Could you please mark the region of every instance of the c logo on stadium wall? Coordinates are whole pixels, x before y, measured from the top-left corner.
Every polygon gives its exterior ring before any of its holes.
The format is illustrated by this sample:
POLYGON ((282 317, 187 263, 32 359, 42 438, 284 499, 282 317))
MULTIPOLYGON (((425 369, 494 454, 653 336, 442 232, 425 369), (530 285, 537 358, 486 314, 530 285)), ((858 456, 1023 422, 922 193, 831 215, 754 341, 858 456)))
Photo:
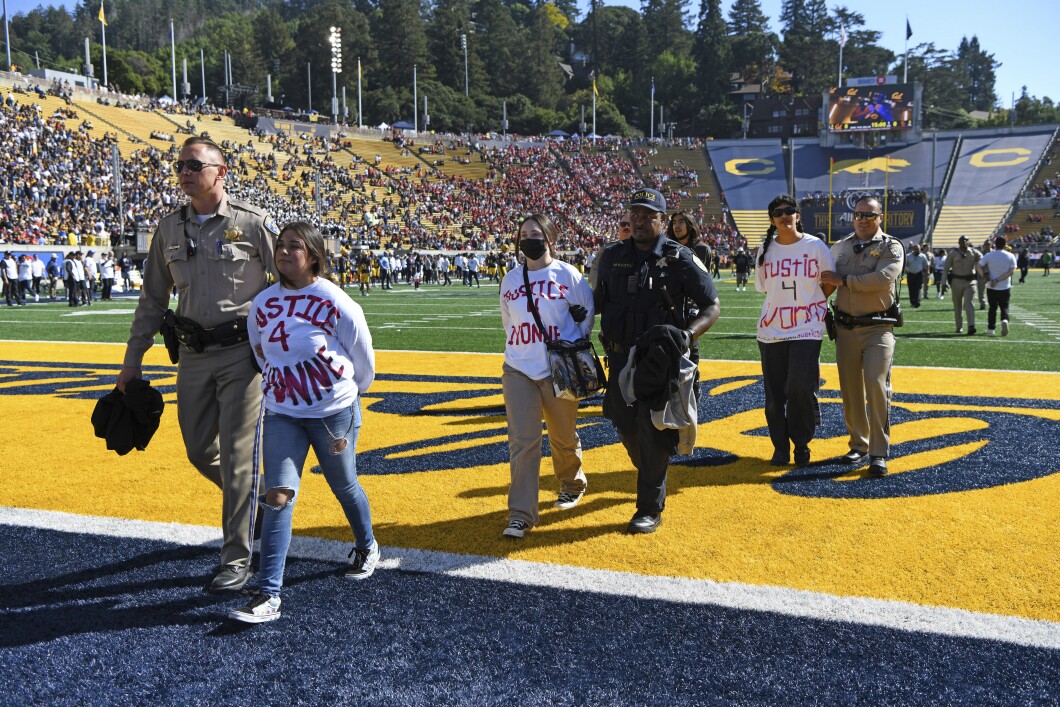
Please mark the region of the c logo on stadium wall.
POLYGON ((727 172, 739 176, 753 176, 769 174, 776 171, 776 163, 772 160, 761 158, 734 158, 725 162, 724 167, 727 172))
MULTIPOLYGON (((808 467, 788 471, 770 483, 775 492, 805 497, 867 499, 904 498, 984 489, 1040 478, 1060 472, 1060 419, 1057 401, 993 399, 970 396, 934 396, 894 393, 891 411, 891 467, 906 469, 881 478, 872 478, 828 459, 817 459, 808 467)), ((394 425, 391 445, 357 453, 360 474, 391 474, 464 469, 508 463, 506 428, 499 377, 485 377, 381 374, 377 378, 389 392, 369 392, 362 404, 368 412, 409 419, 408 425, 394 425)), ((705 381, 699 405, 700 433, 694 455, 673 459, 673 474, 681 475, 681 467, 725 467, 729 465, 768 462, 745 456, 749 440, 768 443, 760 375, 705 381)), ((119 368, 71 363, 26 363, 0 360, 0 395, 27 395, 58 399, 96 400, 111 389, 119 368)), ((628 463, 612 425, 602 417, 598 399, 582 402, 579 430, 584 450, 615 445, 624 463, 628 463)), ((822 425, 817 429, 816 440, 832 439, 845 450, 846 433, 841 405, 836 402, 822 403, 822 425)), ((144 373, 165 396, 174 393, 174 367, 145 365, 144 373)), ((839 398, 836 391, 824 391, 821 398, 839 398)), ((709 471, 703 483, 710 484, 709 471)))
POLYGON ((1021 147, 1015 147, 1011 148, 1002 148, 982 150, 974 154, 969 158, 969 162, 972 166, 984 168, 1014 166, 1025 162, 1030 158, 1031 152, 1029 149, 1021 147), (1010 159, 988 159, 993 155, 1019 155, 1010 159))

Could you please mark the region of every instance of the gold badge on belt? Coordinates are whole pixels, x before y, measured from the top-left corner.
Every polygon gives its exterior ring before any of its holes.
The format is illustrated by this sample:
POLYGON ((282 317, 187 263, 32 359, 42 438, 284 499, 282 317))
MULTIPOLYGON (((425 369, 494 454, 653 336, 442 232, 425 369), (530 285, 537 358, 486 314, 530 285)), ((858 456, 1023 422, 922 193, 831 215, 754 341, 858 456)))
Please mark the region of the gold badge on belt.
POLYGON ((225 239, 231 242, 241 241, 243 237, 243 231, 238 226, 234 226, 225 230, 225 239))

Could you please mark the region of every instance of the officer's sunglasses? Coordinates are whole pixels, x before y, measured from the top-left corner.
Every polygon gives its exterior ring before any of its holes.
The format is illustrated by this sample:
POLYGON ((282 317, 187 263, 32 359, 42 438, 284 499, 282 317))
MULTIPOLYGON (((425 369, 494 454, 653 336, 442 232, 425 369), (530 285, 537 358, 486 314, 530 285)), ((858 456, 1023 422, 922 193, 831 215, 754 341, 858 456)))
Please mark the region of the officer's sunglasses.
POLYGON ((789 206, 785 207, 779 207, 773 210, 771 213, 772 216, 778 218, 784 216, 789 216, 794 215, 798 213, 798 209, 794 207, 789 206))
POLYGON ((630 221, 626 220, 628 221, 620 221, 619 225, 621 226, 619 227, 627 228, 631 226, 631 225, 630 221))
POLYGON ((179 174, 186 168, 192 172, 201 172, 206 167, 210 166, 215 167, 224 166, 217 163, 205 163, 199 160, 191 159, 189 160, 176 160, 172 165, 175 174, 179 174))
POLYGON ((855 220, 875 220, 881 216, 881 214, 874 212, 854 212, 853 216, 855 220))

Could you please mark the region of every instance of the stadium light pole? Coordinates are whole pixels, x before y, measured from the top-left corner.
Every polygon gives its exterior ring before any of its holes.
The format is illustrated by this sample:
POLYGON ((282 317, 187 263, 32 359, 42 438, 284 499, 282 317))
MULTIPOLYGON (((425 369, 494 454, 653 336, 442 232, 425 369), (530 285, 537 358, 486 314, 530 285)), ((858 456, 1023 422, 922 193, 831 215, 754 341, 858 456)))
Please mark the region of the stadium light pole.
POLYGON ((464 55, 465 71, 465 97, 469 96, 468 64, 468 51, 467 36, 466 33, 461 34, 461 43, 464 55))
POLYGON ((11 57, 9 33, 9 21, 6 0, 3 0, 4 27, 5 39, 6 59, 5 70, 10 71, 11 69, 11 57))
POLYGON ((341 28, 333 25, 330 29, 329 41, 331 45, 331 63, 333 91, 332 106, 333 124, 338 124, 338 104, 337 77, 342 69, 341 40, 341 28))

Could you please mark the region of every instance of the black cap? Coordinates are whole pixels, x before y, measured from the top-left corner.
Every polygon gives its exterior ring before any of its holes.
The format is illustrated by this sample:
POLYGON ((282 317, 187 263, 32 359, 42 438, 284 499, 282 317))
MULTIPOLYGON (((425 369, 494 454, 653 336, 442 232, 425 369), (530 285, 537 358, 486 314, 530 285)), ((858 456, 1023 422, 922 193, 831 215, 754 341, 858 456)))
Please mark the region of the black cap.
POLYGON ((970 241, 969 237, 965 235, 963 235, 959 237, 958 242, 965 241, 970 241))
POLYGON ((642 188, 635 191, 632 196, 629 206, 642 206, 657 212, 665 212, 667 208, 665 199, 661 193, 657 190, 649 188, 642 188))

